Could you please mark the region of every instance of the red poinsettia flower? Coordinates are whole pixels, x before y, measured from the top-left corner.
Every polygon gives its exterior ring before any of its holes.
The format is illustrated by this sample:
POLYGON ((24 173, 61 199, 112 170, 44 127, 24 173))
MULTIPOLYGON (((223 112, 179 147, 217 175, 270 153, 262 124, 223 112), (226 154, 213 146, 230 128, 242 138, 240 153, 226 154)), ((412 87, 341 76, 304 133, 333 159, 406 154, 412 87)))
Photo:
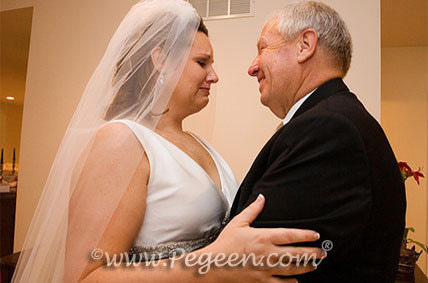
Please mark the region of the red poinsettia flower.
POLYGON ((418 185, 420 184, 419 179, 420 178, 424 178, 424 176, 421 172, 420 173, 421 169, 420 167, 417 171, 413 171, 409 165, 405 162, 398 162, 398 165, 400 169, 403 180, 404 181, 406 181, 406 179, 412 176, 418 184, 418 185))
POLYGON ((420 172, 421 169, 419 167, 419 170, 415 172, 413 172, 413 176, 416 181, 418 184, 419 186, 419 177, 424 178, 424 175, 421 173, 420 172))
POLYGON ((408 162, 398 162, 398 165, 399 167, 404 181, 410 176, 412 171, 410 167, 407 163, 408 162))

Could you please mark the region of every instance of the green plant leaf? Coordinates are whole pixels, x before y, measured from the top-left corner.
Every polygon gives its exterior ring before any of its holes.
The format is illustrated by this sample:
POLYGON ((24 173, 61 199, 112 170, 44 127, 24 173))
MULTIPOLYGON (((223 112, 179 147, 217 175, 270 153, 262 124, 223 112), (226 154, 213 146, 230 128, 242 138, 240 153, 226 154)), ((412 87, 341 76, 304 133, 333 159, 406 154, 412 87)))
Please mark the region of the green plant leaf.
POLYGON ((415 232, 415 229, 412 227, 406 227, 403 234, 402 244, 405 245, 408 243, 408 235, 409 231, 414 232, 415 232))
POLYGON ((428 246, 418 241, 412 239, 408 239, 406 240, 410 243, 412 243, 418 246, 426 253, 428 253, 428 246))

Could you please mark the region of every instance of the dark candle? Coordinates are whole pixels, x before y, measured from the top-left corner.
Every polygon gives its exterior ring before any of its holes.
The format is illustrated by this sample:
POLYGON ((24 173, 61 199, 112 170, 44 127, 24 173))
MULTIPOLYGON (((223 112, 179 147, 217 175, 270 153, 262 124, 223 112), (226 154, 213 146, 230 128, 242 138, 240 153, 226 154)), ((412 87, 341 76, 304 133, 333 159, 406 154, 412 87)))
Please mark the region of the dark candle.
POLYGON ((13 148, 13 159, 12 172, 12 176, 15 172, 15 164, 16 160, 15 155, 15 148, 13 148))
POLYGON ((3 147, 1 150, 0 166, 0 183, 1 185, 1 181, 3 177, 3 147))

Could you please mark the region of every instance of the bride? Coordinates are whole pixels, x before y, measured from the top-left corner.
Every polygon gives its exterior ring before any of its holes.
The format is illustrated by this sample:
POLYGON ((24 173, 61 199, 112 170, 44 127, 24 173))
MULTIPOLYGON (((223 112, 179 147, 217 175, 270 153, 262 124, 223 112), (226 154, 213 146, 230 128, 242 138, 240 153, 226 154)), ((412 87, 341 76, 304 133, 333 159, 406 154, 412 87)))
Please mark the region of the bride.
POLYGON ((213 67, 214 58, 206 27, 191 5, 181 0, 147 0, 137 3, 123 20, 111 41, 104 56, 89 82, 67 130, 54 162, 42 196, 31 225, 12 282, 132 282, 175 281, 190 282, 197 281, 228 282, 280 282, 278 275, 290 276, 312 271, 314 266, 290 265, 286 267, 258 268, 214 268, 203 276, 195 275, 195 270, 178 264, 166 267, 173 256, 178 257, 180 252, 195 256, 224 253, 253 254, 259 258, 270 254, 293 255, 305 253, 322 255, 320 249, 289 246, 294 243, 318 240, 319 235, 313 231, 292 229, 255 229, 248 226, 263 208, 264 200, 262 195, 254 203, 228 223, 228 212, 238 186, 230 168, 217 152, 203 139, 182 129, 182 119, 203 109, 208 103, 211 85, 219 81, 213 67), (106 268, 109 257, 123 253, 137 261, 154 261, 164 263, 155 268, 106 268), (101 257, 94 258, 93 250, 103 253, 101 257))

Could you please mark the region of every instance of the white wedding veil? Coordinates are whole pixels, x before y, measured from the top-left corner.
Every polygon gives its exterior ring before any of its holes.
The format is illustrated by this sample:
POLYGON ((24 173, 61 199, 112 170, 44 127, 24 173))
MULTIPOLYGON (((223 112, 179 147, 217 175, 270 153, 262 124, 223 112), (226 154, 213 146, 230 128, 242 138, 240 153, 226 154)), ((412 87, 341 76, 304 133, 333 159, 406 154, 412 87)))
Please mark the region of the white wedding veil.
POLYGON ((102 59, 88 83, 61 143, 26 237, 12 282, 75 282, 80 278, 87 262, 90 251, 97 246, 137 167, 144 155, 144 150, 126 147, 128 138, 121 133, 107 142, 112 144, 107 151, 92 151, 93 144, 99 137, 100 130, 112 124, 114 120, 126 119, 134 121, 154 131, 161 114, 168 110, 166 106, 183 70, 200 23, 200 18, 190 4, 182 0, 143 0, 134 5, 119 26, 111 40, 102 59), (72 276, 65 279, 65 266, 70 263, 66 254, 70 254, 73 261, 72 276), (79 241, 71 246, 67 241, 67 236, 70 231, 79 234, 79 241), (125 156, 127 161, 119 166, 112 166, 118 156, 125 156), (98 197, 87 193, 92 190, 99 192, 98 197), (71 202, 75 207, 70 211, 71 202), (81 181, 84 175, 86 181, 81 181))

